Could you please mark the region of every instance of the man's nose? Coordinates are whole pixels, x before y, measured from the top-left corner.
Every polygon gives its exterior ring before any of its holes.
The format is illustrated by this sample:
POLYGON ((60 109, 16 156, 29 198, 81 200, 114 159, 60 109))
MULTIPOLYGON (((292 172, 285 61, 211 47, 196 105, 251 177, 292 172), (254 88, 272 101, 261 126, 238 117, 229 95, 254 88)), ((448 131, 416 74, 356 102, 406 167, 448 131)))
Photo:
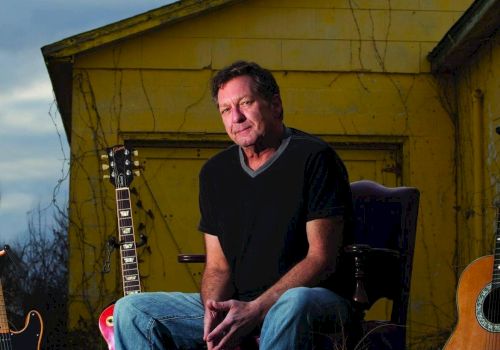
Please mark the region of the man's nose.
POLYGON ((231 111, 232 115, 231 115, 233 124, 234 123, 240 123, 245 120, 245 116, 240 109, 239 106, 235 106, 235 107, 231 109, 231 111))

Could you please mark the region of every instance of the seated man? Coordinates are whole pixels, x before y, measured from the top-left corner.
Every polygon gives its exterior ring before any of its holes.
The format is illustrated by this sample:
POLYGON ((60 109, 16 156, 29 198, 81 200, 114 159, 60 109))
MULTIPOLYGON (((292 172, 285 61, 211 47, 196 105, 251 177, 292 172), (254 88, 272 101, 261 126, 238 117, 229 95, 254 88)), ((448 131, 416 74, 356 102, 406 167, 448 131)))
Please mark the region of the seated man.
POLYGON ((310 349, 315 334, 329 334, 339 331, 352 312, 350 302, 334 291, 339 287, 334 274, 338 255, 351 216, 351 195, 347 173, 341 160, 327 144, 319 139, 283 124, 283 108, 278 85, 270 72, 253 63, 239 61, 220 71, 212 80, 212 96, 217 106, 227 133, 235 144, 207 161, 201 171, 199 200, 201 215, 199 228, 204 234, 206 249, 206 262, 200 293, 144 293, 126 296, 115 303, 115 349, 190 349, 204 347, 215 350, 235 348, 252 334, 260 334, 260 349, 273 350, 310 349))

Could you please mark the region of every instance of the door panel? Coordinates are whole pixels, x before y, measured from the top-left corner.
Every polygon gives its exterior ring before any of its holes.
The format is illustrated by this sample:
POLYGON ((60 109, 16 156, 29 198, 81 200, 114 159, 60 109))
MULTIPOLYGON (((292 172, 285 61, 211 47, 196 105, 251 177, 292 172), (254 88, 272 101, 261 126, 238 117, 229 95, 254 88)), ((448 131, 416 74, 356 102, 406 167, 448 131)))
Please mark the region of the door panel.
MULTIPOLYGON (((199 289, 203 264, 179 264, 176 257, 180 253, 200 253, 204 251, 202 234, 196 229, 200 218, 198 208, 198 173, 206 160, 221 150, 226 144, 220 143, 216 146, 209 143, 193 146, 180 144, 152 147, 135 142, 134 148, 139 150, 143 175, 134 181, 135 191, 139 205, 135 210, 138 221, 135 225, 142 225, 148 236, 148 249, 141 254, 141 274, 144 275, 143 282, 145 291, 160 290, 171 290, 194 291, 199 289)), ((400 158, 400 147, 392 144, 383 149, 360 145, 351 148, 332 144, 345 163, 351 181, 363 179, 371 179, 388 186, 397 186, 401 183, 400 158)), ((384 318, 390 305, 387 301, 382 301, 368 316, 380 317, 384 318)))

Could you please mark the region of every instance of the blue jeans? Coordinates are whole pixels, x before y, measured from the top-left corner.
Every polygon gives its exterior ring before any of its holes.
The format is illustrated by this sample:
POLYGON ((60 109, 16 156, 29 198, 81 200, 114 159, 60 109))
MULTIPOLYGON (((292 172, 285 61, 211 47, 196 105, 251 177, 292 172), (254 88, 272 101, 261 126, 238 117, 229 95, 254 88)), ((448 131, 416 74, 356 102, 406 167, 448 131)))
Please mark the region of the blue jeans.
MULTIPOLYGON (((129 295, 121 299, 115 304, 114 313, 114 326, 115 350, 162 349, 197 349, 204 348, 203 331, 204 308, 202 304, 198 293, 156 292, 129 295)), ((350 302, 325 288, 312 288, 300 287, 291 289, 284 293, 272 307, 267 314, 262 325, 260 333, 260 350, 290 350, 294 349, 303 350, 311 349, 313 340, 316 334, 330 334, 341 333, 342 327, 348 320, 351 309, 350 302)))

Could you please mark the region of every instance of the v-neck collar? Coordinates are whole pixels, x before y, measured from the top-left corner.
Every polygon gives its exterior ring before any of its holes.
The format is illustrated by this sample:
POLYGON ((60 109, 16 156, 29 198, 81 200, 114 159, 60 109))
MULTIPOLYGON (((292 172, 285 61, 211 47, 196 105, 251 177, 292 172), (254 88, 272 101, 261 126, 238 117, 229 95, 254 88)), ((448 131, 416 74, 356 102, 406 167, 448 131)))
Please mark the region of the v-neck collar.
POLYGON ((245 157, 243 151, 241 147, 239 147, 239 153, 240 163, 242 168, 250 177, 254 178, 268 169, 281 155, 289 144, 291 137, 291 130, 285 126, 284 129, 284 135, 281 143, 279 147, 273 155, 261 166, 256 170, 251 169, 245 162, 245 157))

